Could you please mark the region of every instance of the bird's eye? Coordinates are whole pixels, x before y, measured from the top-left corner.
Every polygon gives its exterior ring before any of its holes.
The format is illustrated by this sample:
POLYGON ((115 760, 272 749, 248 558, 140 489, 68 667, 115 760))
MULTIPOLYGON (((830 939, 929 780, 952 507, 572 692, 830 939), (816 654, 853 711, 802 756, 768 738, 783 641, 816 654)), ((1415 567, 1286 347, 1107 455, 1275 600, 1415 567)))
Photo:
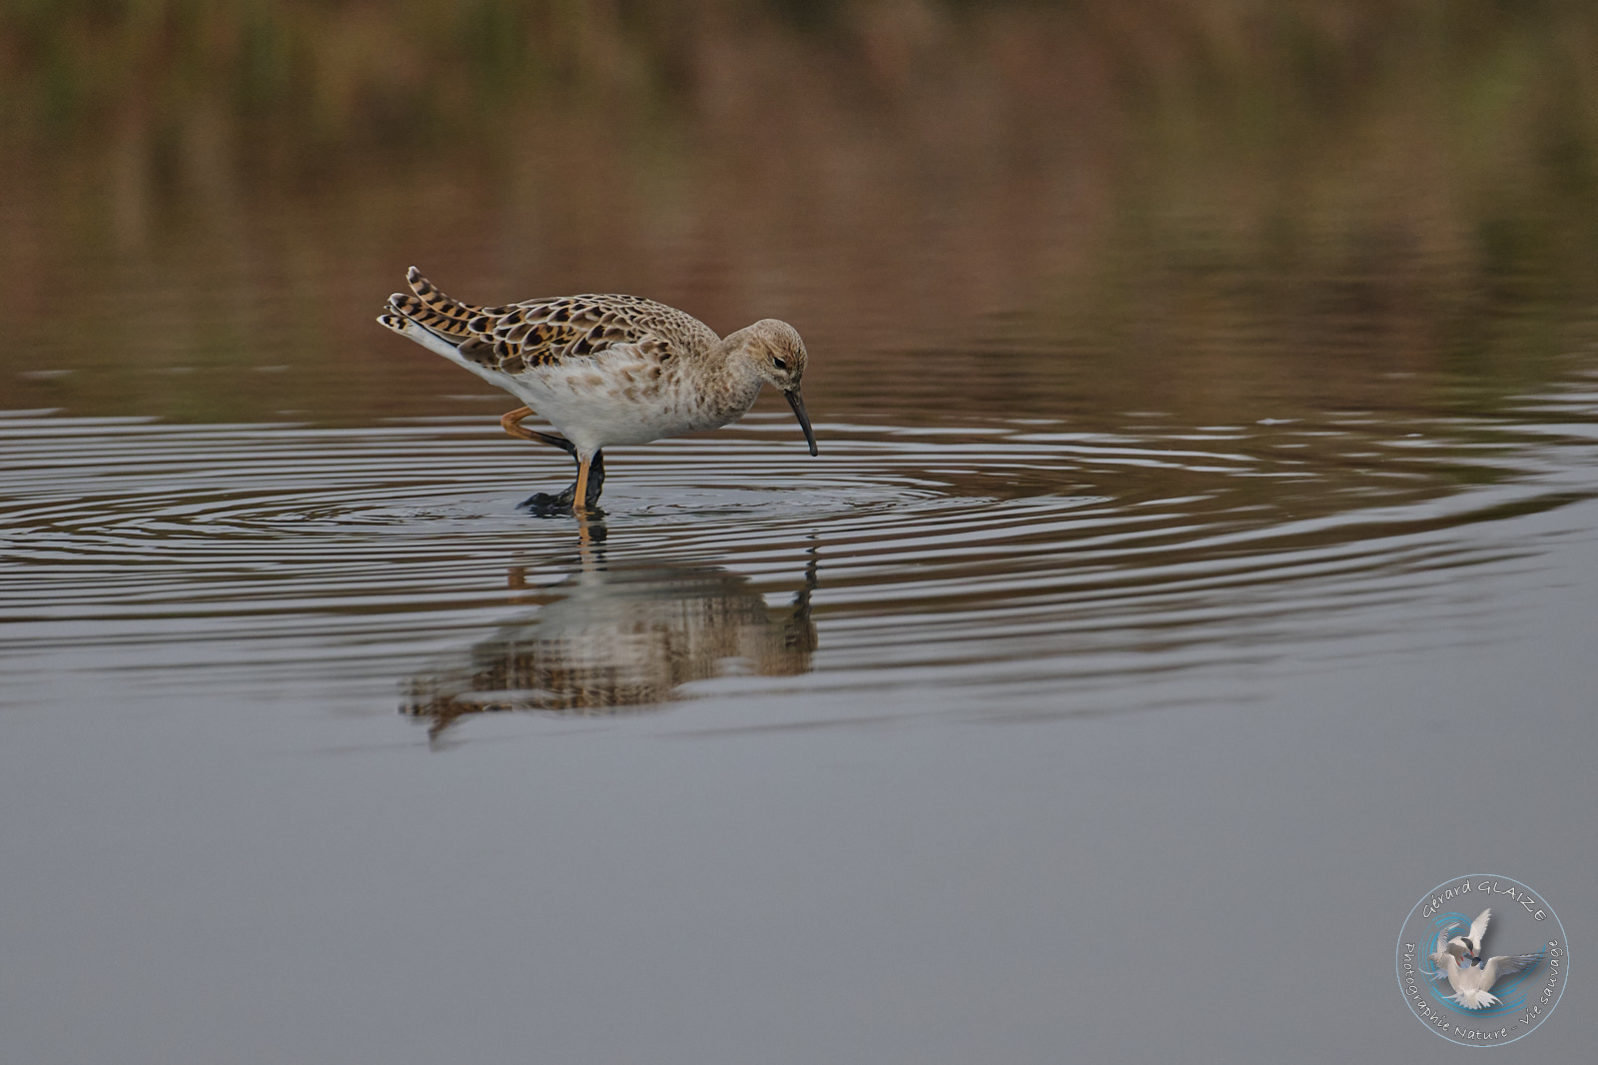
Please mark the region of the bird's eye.
POLYGON ((774 367, 781 371, 787 371, 787 362, 783 359, 774 357, 773 362, 774 367))

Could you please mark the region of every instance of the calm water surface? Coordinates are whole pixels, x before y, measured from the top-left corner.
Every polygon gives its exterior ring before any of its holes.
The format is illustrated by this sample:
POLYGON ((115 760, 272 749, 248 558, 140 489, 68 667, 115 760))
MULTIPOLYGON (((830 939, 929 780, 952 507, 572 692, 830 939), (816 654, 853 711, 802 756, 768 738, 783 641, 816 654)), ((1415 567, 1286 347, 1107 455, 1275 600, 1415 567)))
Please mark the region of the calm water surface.
MULTIPOLYGON (((491 418, 443 417, 343 429, 286 424, 195 425, 14 410, 5 419, 4 802, 13 812, 6 844, 8 1014, 24 1018, 21 1060, 207 1060, 247 1046, 247 1060, 427 1060, 527 1044, 537 1060, 735 1059, 773 1038, 781 1061, 823 1053, 889 1060, 1052 1060, 1062 1046, 1110 1060, 1241 1044, 1238 999, 1251 1003, 1248 1037, 1283 1045, 1318 1023, 1316 971, 1361 1019, 1297 1060, 1329 1060, 1409 1034, 1383 972, 1404 891, 1444 866, 1532 869, 1576 936, 1590 934, 1584 812, 1590 793, 1592 612, 1598 590, 1597 375, 1579 367, 1558 387, 1481 416, 1359 409, 1234 425, 1184 425, 1152 412, 1105 433, 1032 418, 917 427, 818 419, 823 457, 810 461, 788 420, 773 411, 715 436, 616 452, 602 520, 584 540, 571 521, 530 518, 513 507, 527 490, 565 477, 563 463, 499 436, 491 418), (1438 798, 1468 780, 1469 817, 1438 798), (1193 981, 1213 962, 1232 970, 1218 983, 1193 981)), ((1572 1024, 1537 1033, 1545 1047, 1575 1038, 1572 1024)))
POLYGON ((35 12, 0 29, 0 266, 8 308, 0 351, 0 1062, 337 1062, 1446 1062, 1464 1054, 1407 1018, 1391 972, 1395 934, 1421 891, 1473 870, 1515 876, 1556 906, 1572 945, 1567 995, 1516 1060, 1590 1061, 1598 734, 1598 120, 1589 100, 1598 24, 1581 6, 1474 5, 1317 5, 1264 23, 1231 4, 1169 4, 1145 24, 1116 5, 831 5, 814 25, 780 5, 578 5, 548 25, 489 2, 219 10, 205 23, 35 12), (817 459, 776 397, 724 432, 608 452, 603 520, 534 519, 514 504, 571 478, 564 457, 499 432, 507 399, 371 321, 412 261, 457 295, 491 302, 571 291, 633 291, 685 307, 723 333, 770 314, 806 336, 817 459))

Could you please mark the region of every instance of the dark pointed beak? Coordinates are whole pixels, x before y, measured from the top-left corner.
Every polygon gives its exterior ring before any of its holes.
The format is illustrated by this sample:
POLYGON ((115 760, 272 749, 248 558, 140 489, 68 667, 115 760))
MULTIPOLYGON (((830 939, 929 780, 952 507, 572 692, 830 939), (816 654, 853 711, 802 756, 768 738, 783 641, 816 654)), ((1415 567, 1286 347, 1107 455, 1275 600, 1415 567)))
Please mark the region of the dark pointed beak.
POLYGON ((804 433, 811 456, 817 455, 818 451, 813 431, 799 390, 797 388, 783 393, 792 408, 804 433))

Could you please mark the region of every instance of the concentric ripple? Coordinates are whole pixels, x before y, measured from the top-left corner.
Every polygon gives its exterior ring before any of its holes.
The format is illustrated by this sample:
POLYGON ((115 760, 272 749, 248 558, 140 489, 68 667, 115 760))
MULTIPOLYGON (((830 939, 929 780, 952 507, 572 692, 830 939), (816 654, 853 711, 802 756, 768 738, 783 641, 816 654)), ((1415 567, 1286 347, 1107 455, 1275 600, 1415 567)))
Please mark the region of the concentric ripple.
POLYGON ((1527 400, 1501 419, 1399 418, 1388 412, 1222 426, 1176 426, 1153 414, 1101 433, 1036 420, 947 427, 818 424, 822 456, 807 457, 787 419, 760 416, 718 435, 609 452, 604 517, 581 532, 573 518, 535 518, 514 507, 530 491, 561 487, 571 474, 563 456, 509 441, 481 421, 441 420, 354 430, 283 425, 189 426, 19 413, 0 419, 0 532, 5 544, 0 654, 14 676, 84 668, 124 670, 157 687, 241 682, 412 691, 412 705, 553 710, 659 704, 690 695, 808 692, 825 696, 925 689, 941 707, 1059 713, 1225 699, 1228 678, 1296 655, 1336 656, 1340 639, 1419 641, 1441 637, 1413 625, 1416 616, 1468 627, 1471 610, 1455 578, 1462 569, 1536 567, 1537 537, 1523 524, 1592 494, 1580 469, 1593 450, 1592 389, 1527 400), (1384 604, 1403 604, 1404 631, 1381 632, 1384 604))

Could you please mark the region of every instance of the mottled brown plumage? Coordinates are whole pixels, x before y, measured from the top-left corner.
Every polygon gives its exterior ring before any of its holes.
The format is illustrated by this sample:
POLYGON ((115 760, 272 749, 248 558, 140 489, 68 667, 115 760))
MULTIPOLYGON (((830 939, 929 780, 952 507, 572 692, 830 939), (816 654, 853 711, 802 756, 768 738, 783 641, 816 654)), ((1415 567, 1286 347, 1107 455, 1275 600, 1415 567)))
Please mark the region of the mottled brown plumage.
POLYGON ((625 344, 662 362, 713 346, 721 339, 701 321, 675 308, 651 300, 624 294, 591 294, 531 299, 503 306, 481 307, 453 298, 432 284, 413 267, 406 277, 415 295, 397 293, 390 297, 391 309, 455 342, 461 356, 485 368, 515 376, 529 368, 556 364, 572 358, 598 356, 613 346, 625 344))

